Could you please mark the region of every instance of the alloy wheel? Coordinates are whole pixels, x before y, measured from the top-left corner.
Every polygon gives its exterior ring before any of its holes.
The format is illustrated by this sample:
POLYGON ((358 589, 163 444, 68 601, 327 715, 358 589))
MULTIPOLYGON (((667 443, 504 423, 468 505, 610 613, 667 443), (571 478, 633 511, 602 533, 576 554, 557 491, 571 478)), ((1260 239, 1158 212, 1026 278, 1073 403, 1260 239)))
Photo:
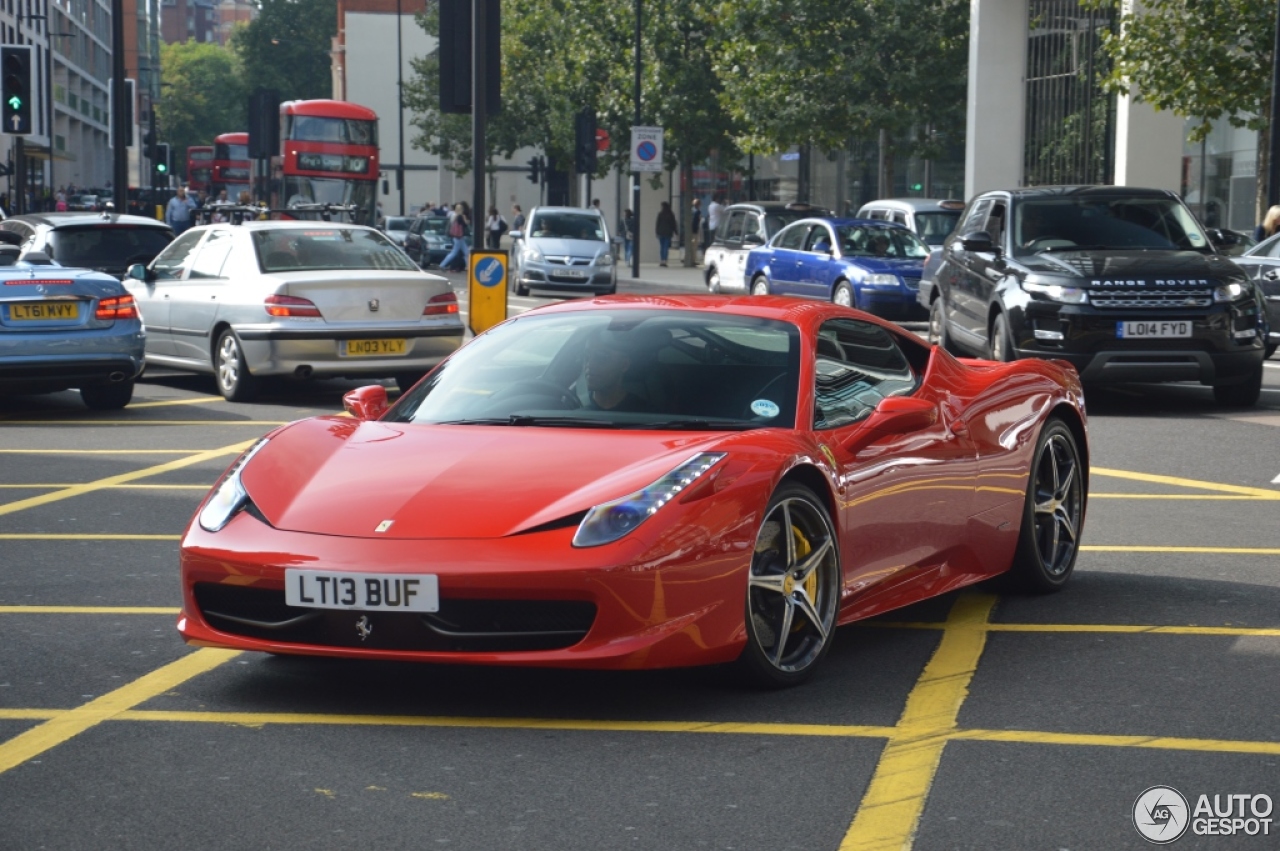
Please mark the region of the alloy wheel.
POLYGON ((1061 432, 1055 432, 1048 437, 1037 460, 1033 498, 1034 541, 1044 571, 1051 577, 1061 577, 1071 568, 1075 559, 1083 510, 1083 496, 1078 457, 1069 436, 1061 432))

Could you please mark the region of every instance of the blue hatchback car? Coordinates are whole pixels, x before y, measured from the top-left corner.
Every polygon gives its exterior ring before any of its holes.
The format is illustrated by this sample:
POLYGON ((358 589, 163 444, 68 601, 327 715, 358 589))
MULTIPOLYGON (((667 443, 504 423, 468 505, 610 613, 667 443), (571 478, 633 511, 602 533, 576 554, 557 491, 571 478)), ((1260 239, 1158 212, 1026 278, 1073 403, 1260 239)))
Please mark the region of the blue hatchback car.
POLYGON ((926 318, 916 299, 923 267, 930 248, 906 227, 882 221, 825 217, 802 219, 779 231, 766 245, 749 252, 744 273, 753 295, 784 294, 828 300, 888 318, 901 319, 926 318))
MULTIPOLYGON (((134 299, 119 280, 102 272, 56 266, 39 256, 37 263, 19 262, 0 267, 0 395, 51 392, 77 387, 85 404, 94 409, 117 409, 126 406, 132 397, 134 384, 144 367, 145 332, 134 299)), ((6 253, 16 250, 6 246, 6 253)))

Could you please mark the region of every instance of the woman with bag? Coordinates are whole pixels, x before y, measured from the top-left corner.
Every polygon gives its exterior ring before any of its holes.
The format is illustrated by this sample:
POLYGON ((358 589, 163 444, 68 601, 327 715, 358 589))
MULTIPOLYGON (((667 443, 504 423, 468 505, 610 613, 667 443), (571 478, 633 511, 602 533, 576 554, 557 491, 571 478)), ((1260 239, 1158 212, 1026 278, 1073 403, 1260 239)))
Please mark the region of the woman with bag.
POLYGON ((470 228, 471 224, 468 207, 465 202, 460 202, 455 205, 446 230, 447 235, 452 239, 453 243, 452 249, 440 264, 442 269, 449 271, 465 271, 469 253, 467 239, 471 232, 470 228))
POLYGON ((501 237, 508 231, 507 221, 500 215, 497 206, 490 206, 486 225, 487 247, 491 250, 499 250, 501 237))

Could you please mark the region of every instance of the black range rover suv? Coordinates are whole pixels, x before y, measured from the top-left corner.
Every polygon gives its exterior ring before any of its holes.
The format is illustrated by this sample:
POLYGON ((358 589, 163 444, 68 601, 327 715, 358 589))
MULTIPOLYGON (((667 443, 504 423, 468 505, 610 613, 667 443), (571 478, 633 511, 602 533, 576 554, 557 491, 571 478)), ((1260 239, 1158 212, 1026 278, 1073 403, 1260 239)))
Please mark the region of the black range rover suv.
POLYGON ((1086 383, 1145 381, 1197 381, 1211 386, 1220 405, 1253 406, 1260 394, 1267 329, 1262 297, 1255 285, 1230 259, 1217 253, 1197 221, 1175 193, 1161 190, 1106 186, 1032 188, 982 193, 969 203, 954 233, 946 239, 931 291, 929 339, 955 353, 1006 360, 1028 357, 1059 358, 1073 363, 1086 383))

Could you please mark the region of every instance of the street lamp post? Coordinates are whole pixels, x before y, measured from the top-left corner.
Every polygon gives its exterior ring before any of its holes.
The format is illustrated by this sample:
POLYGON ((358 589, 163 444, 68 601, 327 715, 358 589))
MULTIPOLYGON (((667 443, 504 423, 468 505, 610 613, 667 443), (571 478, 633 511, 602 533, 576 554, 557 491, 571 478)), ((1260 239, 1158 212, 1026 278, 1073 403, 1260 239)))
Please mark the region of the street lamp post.
MULTIPOLYGON (((635 0, 634 67, 634 125, 638 127, 641 123, 641 88, 642 66, 641 60, 642 0, 635 0)), ((639 278, 641 234, 641 172, 635 172, 633 179, 633 236, 631 273, 633 278, 639 278)))
POLYGON ((56 183, 54 175, 55 161, 55 140, 54 125, 52 39, 56 37, 73 37, 78 34, 51 31, 48 14, 29 13, 25 16, 29 21, 38 20, 43 21, 46 38, 45 61, 45 109, 46 131, 48 138, 49 165, 48 170, 48 185, 51 195, 56 191, 56 183))
POLYGON ((397 190, 399 198, 399 215, 403 217, 406 213, 405 196, 404 106, 403 89, 402 28, 402 17, 401 0, 396 0, 397 30, 397 83, 398 147, 397 180, 397 190))

